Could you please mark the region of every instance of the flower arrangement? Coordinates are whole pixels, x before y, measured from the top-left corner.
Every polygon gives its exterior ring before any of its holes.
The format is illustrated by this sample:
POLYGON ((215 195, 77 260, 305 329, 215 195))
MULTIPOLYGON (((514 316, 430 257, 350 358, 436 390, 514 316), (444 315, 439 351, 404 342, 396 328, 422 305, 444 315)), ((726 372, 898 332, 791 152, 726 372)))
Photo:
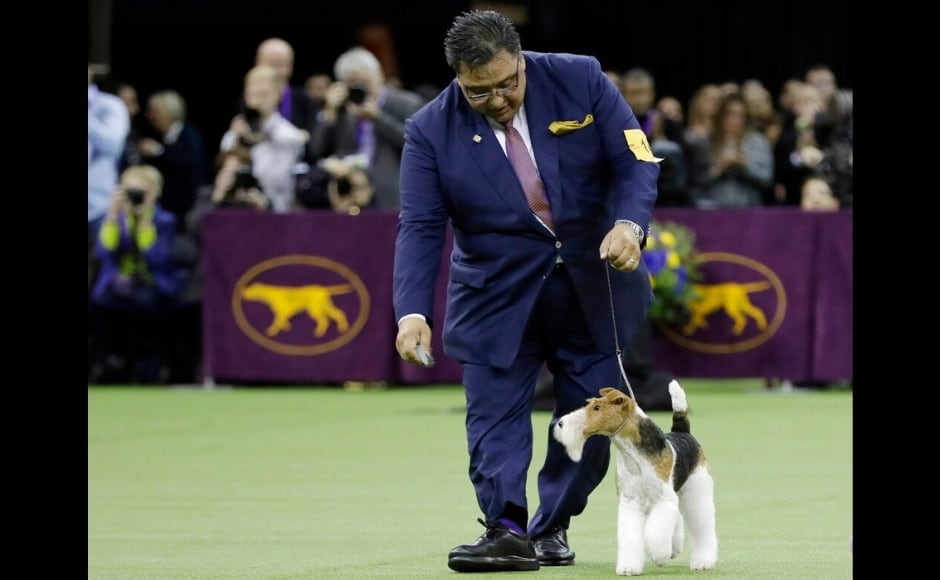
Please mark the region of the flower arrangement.
POLYGON ((695 264, 695 234, 687 228, 672 222, 654 222, 653 222, 642 256, 649 273, 655 299, 648 316, 655 322, 672 326, 678 326, 687 322, 691 313, 689 303, 698 296, 693 283, 701 278, 695 264))

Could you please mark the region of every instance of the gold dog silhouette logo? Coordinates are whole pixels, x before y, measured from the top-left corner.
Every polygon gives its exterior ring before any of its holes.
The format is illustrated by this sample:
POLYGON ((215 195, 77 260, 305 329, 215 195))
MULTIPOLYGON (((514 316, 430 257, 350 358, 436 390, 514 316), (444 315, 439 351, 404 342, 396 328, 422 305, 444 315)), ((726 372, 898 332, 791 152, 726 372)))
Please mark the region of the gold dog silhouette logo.
POLYGON ((752 349, 764 343, 777 332, 784 319, 786 311, 786 293, 780 278, 766 265, 741 255, 721 252, 700 253, 695 258, 700 270, 707 278, 724 281, 716 283, 694 283, 697 297, 689 303, 690 319, 678 329, 662 325, 658 329, 670 340, 693 351, 715 354, 737 353, 752 349))
POLYGON ((348 343, 360 333, 368 318, 370 303, 369 293, 359 276, 342 264, 323 257, 304 255, 287 255, 263 261, 245 272, 236 283, 232 295, 232 310, 238 326, 251 340, 270 350, 286 355, 314 355, 332 351, 348 343))
POLYGON ((732 335, 741 335, 747 324, 749 318, 753 320, 759 330, 764 330, 767 325, 767 320, 762 310, 754 306, 750 298, 752 292, 766 290, 771 287, 770 283, 765 281, 749 283, 694 284, 698 297, 690 302, 691 316, 690 321, 683 327, 683 334, 690 335, 700 328, 706 328, 708 324, 706 318, 714 312, 721 310, 733 320, 732 335))

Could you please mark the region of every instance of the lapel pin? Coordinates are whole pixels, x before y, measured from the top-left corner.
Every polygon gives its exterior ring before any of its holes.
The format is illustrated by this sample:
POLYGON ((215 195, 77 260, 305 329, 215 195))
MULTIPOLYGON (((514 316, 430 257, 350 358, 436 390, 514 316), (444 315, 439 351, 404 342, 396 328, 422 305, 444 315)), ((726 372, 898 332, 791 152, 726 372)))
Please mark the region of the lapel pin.
POLYGON ((482 137, 478 134, 477 134, 473 136, 473 140, 475 143, 479 143, 482 141, 482 137))

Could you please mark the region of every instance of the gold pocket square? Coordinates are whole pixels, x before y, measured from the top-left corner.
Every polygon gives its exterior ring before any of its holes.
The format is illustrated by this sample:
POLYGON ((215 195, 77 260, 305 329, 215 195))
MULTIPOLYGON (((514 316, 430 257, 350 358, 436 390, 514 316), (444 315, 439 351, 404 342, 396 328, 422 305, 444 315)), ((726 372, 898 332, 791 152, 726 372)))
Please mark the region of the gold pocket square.
POLYGON ((588 113, 582 122, 574 120, 566 121, 555 121, 550 124, 549 131, 555 135, 565 135, 591 124, 593 121, 593 115, 588 113))

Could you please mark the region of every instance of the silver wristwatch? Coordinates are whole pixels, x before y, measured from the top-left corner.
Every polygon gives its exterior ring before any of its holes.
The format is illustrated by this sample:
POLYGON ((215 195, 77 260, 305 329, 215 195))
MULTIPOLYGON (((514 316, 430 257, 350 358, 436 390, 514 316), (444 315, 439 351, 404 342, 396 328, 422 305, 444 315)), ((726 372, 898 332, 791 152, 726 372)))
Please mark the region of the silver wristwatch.
POLYGON ((615 223, 618 224, 628 224, 635 233, 637 237, 638 243, 642 244, 645 234, 641 226, 629 220, 616 220, 615 223))

